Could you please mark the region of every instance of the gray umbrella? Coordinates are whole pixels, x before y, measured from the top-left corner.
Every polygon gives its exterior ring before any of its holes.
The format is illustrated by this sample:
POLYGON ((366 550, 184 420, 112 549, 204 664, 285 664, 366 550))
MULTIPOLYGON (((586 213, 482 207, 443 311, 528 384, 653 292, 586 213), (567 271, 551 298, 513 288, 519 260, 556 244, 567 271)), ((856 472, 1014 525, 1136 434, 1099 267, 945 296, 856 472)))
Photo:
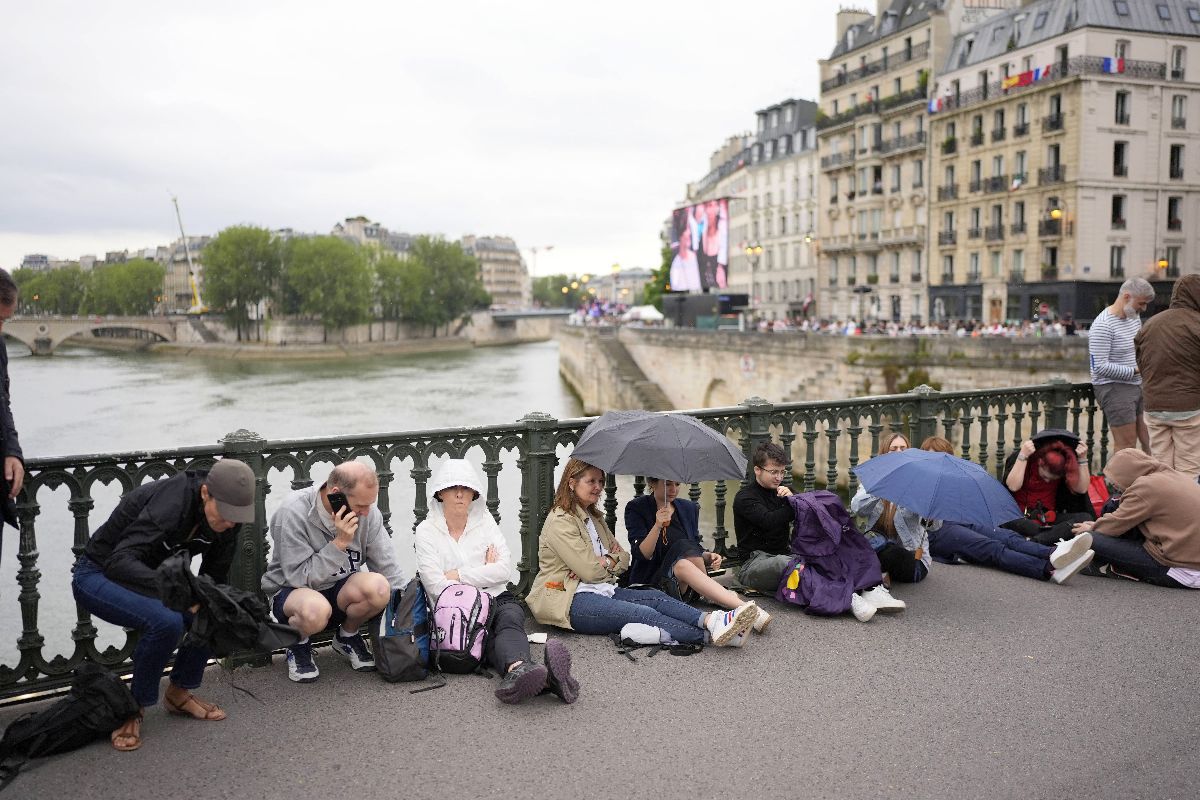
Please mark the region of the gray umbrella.
POLYGON ((745 478, 747 459, 729 439, 691 416, 640 411, 610 411, 590 424, 581 437, 572 455, 607 472, 648 476, 686 483, 708 480, 745 478))

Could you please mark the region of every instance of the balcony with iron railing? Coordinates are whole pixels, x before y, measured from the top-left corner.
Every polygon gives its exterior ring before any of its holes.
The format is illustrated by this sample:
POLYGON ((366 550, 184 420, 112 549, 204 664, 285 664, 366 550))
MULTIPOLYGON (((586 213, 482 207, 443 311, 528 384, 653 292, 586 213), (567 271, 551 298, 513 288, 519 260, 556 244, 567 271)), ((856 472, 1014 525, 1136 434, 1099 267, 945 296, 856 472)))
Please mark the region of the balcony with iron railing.
POLYGON ((1180 180, 1183 178, 1184 174, 1182 167, 1178 165, 1172 165, 1169 169, 1169 178, 1172 180, 1180 180))
POLYGON ((982 227, 970 227, 967 231, 967 237, 969 240, 981 238, 982 232, 982 227))
POLYGON ((989 177, 986 182, 984 189, 985 193, 994 193, 1006 191, 1009 185, 1008 175, 998 175, 989 177))
POLYGON ((953 272, 948 272, 942 271, 940 278, 940 285, 953 285, 955 281, 953 272))
POLYGON ((949 231, 940 231, 938 234, 938 245, 943 246, 955 245, 957 241, 956 231, 951 230, 949 231))
POLYGON ((1004 141, 1006 137, 1006 129, 1002 128, 998 128, 991 131, 991 140, 993 143, 997 142, 1004 141))
POLYGON ((1185 69, 1181 68, 1174 68, 1170 70, 1169 76, 1172 81, 1181 81, 1185 80, 1185 69))
POLYGON ((1041 270, 1041 279, 1044 281, 1053 281, 1058 280, 1059 275, 1057 266, 1051 265, 1042 265, 1041 270))
POLYGON ((845 71, 840 71, 832 77, 821 82, 821 92, 827 92, 842 86, 847 86, 901 65, 925 58, 928 53, 929 47, 929 42, 921 42, 895 54, 889 54, 886 59, 882 58, 845 71))
POLYGON ((1026 232, 1026 224, 1024 220, 1020 221, 1014 222, 1010 225, 1010 233, 1013 235, 1024 235, 1026 232))
POLYGON ((1124 163, 1115 163, 1113 169, 1113 173, 1114 177, 1128 177, 1128 165, 1124 163))
POLYGON ((1124 126, 1128 126, 1130 123, 1130 114, 1126 111, 1116 111, 1114 117, 1114 124, 1124 126))
POLYGON ((1062 219, 1039 219, 1038 228, 1038 232, 1039 236, 1048 237, 1061 236, 1062 230, 1062 219))
POLYGON ((985 138, 983 130, 972 131, 969 139, 970 145, 974 147, 983 145, 985 138))
POLYGON ((984 232, 984 237, 985 241, 999 241, 1004 239, 1004 224, 998 224, 997 225, 987 226, 984 232))
POLYGON ((822 170, 829 170, 853 166, 856 156, 853 150, 842 153, 836 153, 822 157, 820 162, 822 170))
POLYGON ((968 271, 966 278, 966 282, 969 284, 977 284, 981 282, 981 272, 977 270, 968 271))
POLYGON ((1067 169, 1065 165, 1060 164, 1039 169, 1038 176, 1039 185, 1056 184, 1066 182, 1067 169))
POLYGON ((1111 219, 1111 230, 1126 230, 1126 220, 1122 217, 1115 217, 1111 219))
POLYGON ((1172 231, 1182 231, 1182 220, 1178 218, 1169 218, 1167 224, 1167 230, 1172 231))
POLYGON ((1171 128, 1174 130, 1182 130, 1186 129, 1186 117, 1172 117, 1171 124, 1171 128))
POLYGON ((1042 121, 1043 133, 1062 131, 1064 127, 1064 116, 1061 112, 1045 116, 1042 121))
POLYGON ((1011 269, 1009 273, 1009 281, 1016 284, 1023 283, 1025 279, 1025 273, 1023 269, 1011 269))
POLYGON ((1019 122, 1014 125, 1013 129, 1014 133, 1014 137, 1020 137, 1028 134, 1030 126, 1028 122, 1019 122))
POLYGON ((958 196, 958 184, 950 184, 937 187, 937 197, 938 201, 955 200, 958 196))
POLYGON ((943 155, 952 155, 957 153, 957 141, 956 137, 949 137, 943 141, 941 145, 941 151, 943 155))
POLYGON ((922 130, 881 142, 876 149, 879 153, 887 155, 894 155, 924 146, 926 139, 926 132, 922 130))
POLYGON ((888 97, 881 100, 874 100, 865 102, 851 109, 833 116, 828 116, 818 113, 816 125, 819 131, 828 130, 846 125, 863 116, 879 114, 902 108, 925 99, 927 95, 927 87, 918 87, 888 97))
POLYGON ((969 193, 977 193, 982 191, 984 183, 982 178, 976 178, 969 181, 968 188, 969 193))

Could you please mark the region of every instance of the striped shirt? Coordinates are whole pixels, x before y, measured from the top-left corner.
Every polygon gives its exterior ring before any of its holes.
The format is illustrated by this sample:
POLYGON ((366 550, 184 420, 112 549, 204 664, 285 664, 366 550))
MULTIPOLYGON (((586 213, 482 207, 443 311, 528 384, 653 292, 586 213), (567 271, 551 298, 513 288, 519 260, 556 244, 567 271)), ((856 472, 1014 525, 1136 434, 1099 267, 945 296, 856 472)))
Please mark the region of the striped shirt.
POLYGON ((1093 321, 1088 334, 1088 342, 1092 383, 1096 385, 1112 383, 1141 384, 1141 376, 1135 373, 1136 363, 1134 339, 1141 328, 1142 322, 1140 316, 1132 318, 1118 317, 1106 309, 1093 321))

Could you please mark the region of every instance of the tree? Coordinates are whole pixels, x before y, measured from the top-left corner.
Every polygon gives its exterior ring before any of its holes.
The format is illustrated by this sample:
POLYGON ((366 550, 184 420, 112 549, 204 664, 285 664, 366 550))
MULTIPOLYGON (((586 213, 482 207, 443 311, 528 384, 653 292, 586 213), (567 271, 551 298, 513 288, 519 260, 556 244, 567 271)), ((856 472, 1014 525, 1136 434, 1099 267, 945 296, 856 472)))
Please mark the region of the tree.
POLYGON ((14 271, 13 276, 20 293, 19 302, 23 311, 33 313, 46 313, 68 315, 78 314, 88 290, 89 276, 76 263, 47 271, 36 271, 25 268, 14 271))
POLYGON ((409 251, 409 261, 414 262, 410 277, 415 280, 427 281, 427 291, 422 299, 425 309, 411 308, 406 310, 405 317, 431 325, 435 332, 440 325, 447 325, 456 320, 464 320, 471 310, 489 306, 491 299, 480 279, 478 262, 457 243, 449 242, 441 237, 419 236, 414 239, 409 251))
POLYGON ((110 264, 96 269, 91 273, 86 300, 81 303, 81 313, 105 314, 126 316, 148 314, 152 312, 161 298, 165 269, 161 264, 142 259, 135 259, 127 262, 110 264))
POLYGON ((243 330, 249 324, 249 309, 269 296, 280 275, 281 269, 280 248, 267 229, 248 226, 234 226, 225 229, 209 242, 204 250, 204 292, 206 300, 213 308, 224 308, 227 319, 235 324, 238 341, 243 339, 243 330))
POLYGON ((290 240, 284 262, 282 288, 285 308, 294 305, 294 312, 320 319, 326 332, 369 320, 374 282, 366 252, 333 235, 290 240))
POLYGON ((673 259, 673 253, 669 245, 664 245, 661 254, 662 260, 661 265, 652 275, 652 279, 645 285, 642 303, 652 305, 662 312, 662 297, 668 291, 671 263, 673 259))
POLYGON ((381 318, 387 320, 400 319, 404 314, 404 300, 407 288, 405 284, 409 273, 408 265, 394 254, 386 253, 378 256, 374 264, 376 280, 376 300, 381 318))

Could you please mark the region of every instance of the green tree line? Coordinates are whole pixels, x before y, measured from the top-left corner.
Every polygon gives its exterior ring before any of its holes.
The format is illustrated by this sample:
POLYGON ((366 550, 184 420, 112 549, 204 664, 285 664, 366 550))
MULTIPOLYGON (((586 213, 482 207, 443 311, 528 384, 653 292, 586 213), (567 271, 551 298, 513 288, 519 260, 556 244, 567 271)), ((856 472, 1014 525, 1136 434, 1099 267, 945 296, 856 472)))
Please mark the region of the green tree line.
POLYGON ((139 315, 152 313, 161 300, 165 270, 162 265, 143 259, 135 259, 127 262, 110 264, 85 272, 77 264, 46 271, 19 269, 14 271, 13 277, 20 291, 19 305, 24 313, 44 313, 64 315, 139 315))

